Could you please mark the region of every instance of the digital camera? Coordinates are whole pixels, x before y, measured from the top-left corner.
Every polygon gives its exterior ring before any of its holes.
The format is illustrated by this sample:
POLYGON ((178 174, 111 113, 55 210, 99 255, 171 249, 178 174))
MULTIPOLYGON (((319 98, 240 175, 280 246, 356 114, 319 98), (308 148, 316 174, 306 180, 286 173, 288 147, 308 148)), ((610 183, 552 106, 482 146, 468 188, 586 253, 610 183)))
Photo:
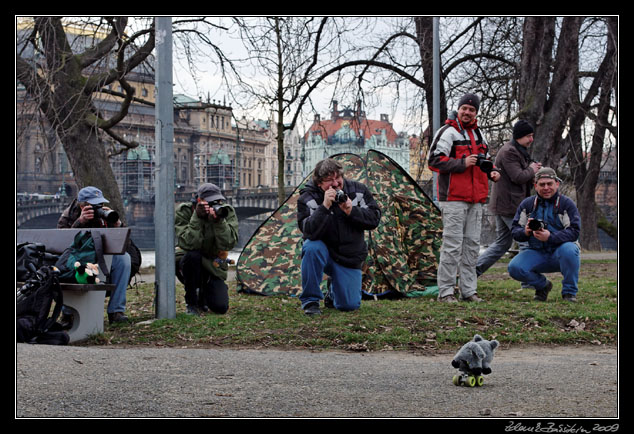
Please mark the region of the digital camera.
POLYGON ((341 190, 337 190, 336 193, 335 201, 339 204, 341 204, 347 202, 348 198, 347 194, 341 190))
POLYGON ((211 203, 210 205, 214 211, 217 217, 221 218, 225 218, 228 216, 229 212, 229 205, 224 204, 220 203, 211 203))
POLYGON ((487 159, 485 154, 478 154, 477 157, 476 166, 478 166, 482 171, 483 172, 487 174, 491 173, 491 172, 493 168, 493 162, 489 159, 487 159))
POLYGON ((530 219, 528 223, 528 227, 533 231, 537 231, 545 229, 547 225, 543 220, 539 219, 530 219))
POLYGON ((113 210, 109 210, 103 209, 102 203, 97 205, 92 205, 93 210, 94 212, 95 218, 101 218, 106 221, 109 225, 113 225, 119 220, 119 216, 117 212, 113 210))

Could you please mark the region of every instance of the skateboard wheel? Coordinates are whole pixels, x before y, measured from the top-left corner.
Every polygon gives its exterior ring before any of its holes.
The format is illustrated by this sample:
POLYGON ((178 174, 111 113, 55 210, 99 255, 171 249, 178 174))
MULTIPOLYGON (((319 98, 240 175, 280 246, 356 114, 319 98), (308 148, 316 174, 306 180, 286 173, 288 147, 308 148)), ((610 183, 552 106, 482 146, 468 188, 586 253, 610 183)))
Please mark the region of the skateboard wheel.
POLYGON ((482 386, 484 381, 484 378, 481 376, 477 376, 476 378, 475 376, 477 386, 482 386))
POLYGON ((476 386, 476 377, 472 376, 469 376, 467 379, 467 384, 469 387, 473 387, 476 386))
POLYGON ((454 385, 459 386, 460 384, 460 377, 458 375, 454 375, 452 380, 454 385))

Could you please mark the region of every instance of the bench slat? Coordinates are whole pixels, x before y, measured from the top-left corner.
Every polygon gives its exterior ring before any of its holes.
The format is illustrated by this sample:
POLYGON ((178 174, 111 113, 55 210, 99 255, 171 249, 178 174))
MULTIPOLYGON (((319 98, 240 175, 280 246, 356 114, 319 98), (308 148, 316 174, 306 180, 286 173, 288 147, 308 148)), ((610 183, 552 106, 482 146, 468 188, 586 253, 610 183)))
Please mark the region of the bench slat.
MULTIPOLYGON (((63 290, 80 292, 93 291, 113 291, 117 286, 113 284, 101 284, 103 283, 95 284, 88 284, 68 283, 60 282, 60 288, 63 290)), ((25 282, 16 282, 16 288, 19 288, 24 285, 25 282)))
POLYGON ((88 231, 102 233, 104 253, 113 255, 125 253, 129 241, 131 228, 74 228, 72 229, 21 229, 17 230, 17 244, 26 242, 39 243, 43 244, 48 252, 56 254, 60 254, 71 245, 76 234, 81 231, 88 231))

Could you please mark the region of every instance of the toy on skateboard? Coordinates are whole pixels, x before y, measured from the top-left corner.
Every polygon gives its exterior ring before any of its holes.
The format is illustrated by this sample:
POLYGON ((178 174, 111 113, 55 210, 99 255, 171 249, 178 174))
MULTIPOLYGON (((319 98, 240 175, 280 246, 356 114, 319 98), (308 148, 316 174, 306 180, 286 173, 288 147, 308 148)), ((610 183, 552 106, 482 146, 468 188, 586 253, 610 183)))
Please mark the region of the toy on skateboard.
POLYGON ((453 384, 457 386, 465 386, 469 387, 482 386, 484 381, 483 375, 475 375, 468 373, 464 372, 460 372, 461 374, 453 376, 453 384))

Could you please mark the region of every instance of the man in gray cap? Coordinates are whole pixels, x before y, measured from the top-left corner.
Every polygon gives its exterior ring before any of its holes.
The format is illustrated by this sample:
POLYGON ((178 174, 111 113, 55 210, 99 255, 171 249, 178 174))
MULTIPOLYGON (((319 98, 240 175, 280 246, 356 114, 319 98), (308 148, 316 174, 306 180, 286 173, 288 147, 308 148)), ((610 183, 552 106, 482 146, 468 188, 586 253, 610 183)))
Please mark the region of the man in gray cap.
POLYGON ((234 208, 224 203, 226 200, 219 187, 214 184, 206 183, 199 187, 196 198, 191 202, 178 204, 175 214, 175 233, 177 238, 176 257, 176 275, 185 287, 185 299, 188 313, 197 315, 208 310, 223 315, 228 309, 228 289, 226 283, 228 267, 227 254, 238 243, 238 221, 234 208))
POLYGON ((580 248, 578 242, 581 226, 581 219, 575 203, 569 198, 559 193, 560 180, 552 168, 544 167, 537 171, 534 185, 536 194, 527 198, 520 203, 514 218, 512 226, 513 238, 519 242, 528 242, 528 248, 523 250, 509 262, 508 270, 511 277, 536 289, 534 301, 546 301, 553 284, 541 273, 561 272, 563 276, 562 285, 562 297, 564 301, 575 302, 578 289, 578 282, 580 266, 580 248))

